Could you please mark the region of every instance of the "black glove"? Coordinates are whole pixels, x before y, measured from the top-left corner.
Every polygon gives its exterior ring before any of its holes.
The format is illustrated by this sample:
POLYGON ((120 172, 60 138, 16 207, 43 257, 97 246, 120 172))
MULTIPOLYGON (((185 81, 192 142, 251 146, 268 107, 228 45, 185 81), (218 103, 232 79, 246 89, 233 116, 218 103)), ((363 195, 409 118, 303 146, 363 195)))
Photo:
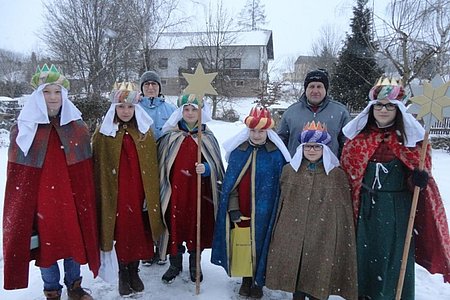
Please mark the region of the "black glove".
POLYGON ((231 220, 231 221, 236 223, 241 221, 241 219, 240 219, 242 215, 242 213, 238 210, 233 210, 229 212, 229 216, 231 220))
POLYGON ((428 173, 424 170, 419 170, 417 167, 413 172, 412 181, 415 186, 417 186, 422 189, 426 187, 428 182, 429 177, 428 173))

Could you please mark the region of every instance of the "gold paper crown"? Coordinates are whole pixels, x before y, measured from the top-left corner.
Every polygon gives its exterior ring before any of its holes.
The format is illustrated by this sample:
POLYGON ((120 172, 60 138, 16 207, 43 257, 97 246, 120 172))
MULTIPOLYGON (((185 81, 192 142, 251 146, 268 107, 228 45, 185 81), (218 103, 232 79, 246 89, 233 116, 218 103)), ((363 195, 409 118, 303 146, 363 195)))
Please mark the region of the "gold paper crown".
POLYGON ((33 75, 30 84, 35 88, 43 84, 49 83, 58 84, 69 90, 70 84, 66 77, 52 64, 49 69, 46 63, 41 68, 37 67, 35 74, 33 75))
POLYGON ((136 85, 132 82, 126 82, 118 83, 120 82, 115 82, 113 86, 113 91, 127 91, 131 92, 132 91, 136 91, 136 85))
POLYGON ((139 93, 136 89, 136 85, 132 82, 126 82, 118 83, 120 82, 115 82, 113 86, 113 89, 110 95, 110 101, 113 103, 128 103, 137 104, 139 101, 139 93))
POLYGON ((392 77, 389 79, 389 78, 385 76, 381 76, 376 83, 375 86, 384 86, 388 85, 395 86, 403 86, 401 79, 397 79, 392 77))
POLYGON ((327 131, 327 129, 326 124, 322 124, 319 120, 316 124, 315 121, 312 121, 307 123, 306 124, 303 128, 304 131, 308 130, 323 131, 327 131))

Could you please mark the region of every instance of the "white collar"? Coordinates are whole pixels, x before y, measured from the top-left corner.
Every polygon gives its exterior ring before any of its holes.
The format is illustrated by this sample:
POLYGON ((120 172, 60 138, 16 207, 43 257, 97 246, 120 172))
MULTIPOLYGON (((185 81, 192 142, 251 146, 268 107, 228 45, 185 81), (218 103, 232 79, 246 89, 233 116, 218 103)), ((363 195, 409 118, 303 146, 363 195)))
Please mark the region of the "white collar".
MULTIPOLYGON (((327 145, 322 144, 323 148, 323 153, 322 158, 325 171, 327 175, 328 175, 331 170, 336 167, 339 167, 339 160, 327 145)), ((303 158, 303 145, 306 143, 303 143, 298 146, 294 155, 290 163, 290 164, 297 173, 303 158)))
MULTIPOLYGON (((182 118, 183 110, 184 106, 189 105, 191 105, 197 108, 198 108, 198 105, 191 103, 186 103, 188 104, 184 104, 174 111, 169 118, 165 123, 162 128, 162 132, 163 134, 173 127, 175 127, 182 118)), ((201 111, 201 118, 202 124, 204 124, 212 120, 210 112, 209 106, 206 101, 203 101, 203 107, 201 111)))
MULTIPOLYGON (((119 124, 114 122, 114 118, 116 110, 116 106, 122 103, 112 103, 109 109, 104 118, 101 126, 99 132, 107 136, 115 137, 117 132, 119 129, 119 124)), ((139 132, 145 135, 153 123, 153 120, 145 111, 140 105, 134 105, 135 110, 134 112, 138 127, 139 132)))
MULTIPOLYGON (((407 147, 415 147, 417 142, 421 142, 424 138, 425 130, 422 126, 411 114, 407 112, 405 105, 401 101, 395 100, 389 100, 391 103, 396 104, 399 109, 403 119, 404 126, 406 138, 405 145, 407 147)), ((347 138, 352 139, 362 131, 366 125, 368 120, 368 115, 370 111, 370 107, 379 101, 377 100, 371 100, 368 104, 364 110, 360 113, 343 128, 342 131, 347 138)))
MULTIPOLYGON (((235 149, 241 144, 249 139, 249 133, 250 131, 248 127, 243 128, 237 135, 225 141, 222 145, 226 152, 225 157, 227 162, 231 153, 235 149)), ((291 160, 291 157, 288 150, 283 142, 279 137, 272 129, 267 129, 268 139, 272 141, 282 153, 287 163, 291 160)))

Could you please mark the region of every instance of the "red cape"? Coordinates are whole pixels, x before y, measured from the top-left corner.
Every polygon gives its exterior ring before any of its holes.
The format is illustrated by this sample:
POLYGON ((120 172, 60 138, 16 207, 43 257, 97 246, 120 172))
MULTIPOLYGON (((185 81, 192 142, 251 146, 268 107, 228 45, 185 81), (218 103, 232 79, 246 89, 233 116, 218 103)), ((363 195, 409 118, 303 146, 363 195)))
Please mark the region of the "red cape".
MULTIPOLYGON (((3 228, 4 278, 4 289, 11 289, 27 288, 28 284, 29 261, 36 259, 36 265, 48 266, 69 252, 70 246, 65 245, 46 252, 44 258, 40 253, 41 247, 30 251, 30 240, 33 228, 37 224, 38 208, 42 203, 38 195, 44 196, 45 191, 42 187, 46 185, 42 180, 43 168, 33 167, 28 164, 19 162, 13 158, 17 156, 10 155, 8 163, 4 205, 3 228)), ((84 247, 83 253, 72 253, 75 260, 82 264, 87 263, 96 277, 100 265, 96 213, 92 163, 90 158, 81 160, 69 165, 64 160, 58 159, 58 164, 54 164, 50 155, 46 165, 55 170, 64 163, 65 174, 70 180, 67 185, 55 187, 61 193, 70 192, 73 199, 72 206, 76 211, 68 212, 77 221, 62 225, 66 230, 76 229, 81 238, 78 238, 77 248, 84 247)), ((30 151, 38 150, 43 144, 47 145, 47 155, 51 149, 67 149, 63 139, 62 145, 57 133, 60 128, 50 129, 51 133, 42 135, 36 133, 36 137, 45 135, 44 139, 35 139, 30 151)), ((21 152, 17 145, 12 131, 10 153, 17 153, 21 152)), ((73 122, 64 126, 66 131, 75 130, 80 134, 80 130, 85 129, 71 126, 73 122)), ((81 142, 78 146, 85 152, 90 145, 81 142)), ((39 125, 38 132, 42 129, 47 131, 51 125, 39 125)), ((52 228, 43 229, 47 236, 52 236, 52 228)), ((51 208, 47 201, 47 207, 41 208, 45 212, 50 212, 51 208)), ((51 213, 56 219, 60 219, 62 211, 58 213, 51 213)), ((65 243, 71 243, 73 237, 68 234, 65 243)), ((47 185, 52 185, 56 180, 47 180, 47 185)), ((25 157, 22 153, 21 158, 33 157, 33 155, 25 157)))
MULTIPOLYGON (((431 174, 431 148, 428 146, 424 167, 430 176, 427 187, 420 192, 416 215, 414 228, 415 238, 415 256, 416 262, 428 270, 431 274, 438 273, 443 274, 445 282, 450 282, 450 241, 448 224, 445 211, 439 191, 435 181, 431 174)), ((360 195, 364 174, 370 158, 383 140, 393 152, 397 158, 401 160, 410 171, 419 166, 421 148, 422 144, 417 144, 415 148, 406 147, 399 141, 396 134, 391 134, 387 135, 383 132, 371 131, 369 134, 365 133, 358 134, 353 140, 349 140, 345 143, 341 157, 341 165, 347 174, 352 190, 352 197, 355 221, 358 215, 360 203, 360 195)))

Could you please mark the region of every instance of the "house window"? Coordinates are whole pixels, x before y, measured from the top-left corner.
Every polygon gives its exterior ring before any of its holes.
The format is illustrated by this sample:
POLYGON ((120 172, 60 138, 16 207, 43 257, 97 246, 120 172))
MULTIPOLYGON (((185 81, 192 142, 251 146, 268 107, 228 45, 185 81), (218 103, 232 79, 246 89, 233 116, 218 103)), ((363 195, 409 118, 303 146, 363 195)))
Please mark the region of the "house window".
POLYGON ((167 69, 168 67, 168 58, 160 58, 158 64, 159 68, 162 69, 167 69))
POLYGON ((239 80, 235 82, 236 87, 243 87, 244 85, 244 81, 243 80, 239 80))
POLYGON ((227 69, 240 69, 241 67, 241 59, 239 58, 232 58, 228 59, 224 59, 224 68, 227 69))
POLYGON ((165 79, 161 79, 161 85, 165 86, 166 84, 167 86, 167 80, 165 79))
POLYGON ((198 62, 199 64, 200 62, 205 69, 205 63, 204 59, 196 58, 189 58, 188 61, 188 69, 192 69, 193 70, 197 68, 198 62))

